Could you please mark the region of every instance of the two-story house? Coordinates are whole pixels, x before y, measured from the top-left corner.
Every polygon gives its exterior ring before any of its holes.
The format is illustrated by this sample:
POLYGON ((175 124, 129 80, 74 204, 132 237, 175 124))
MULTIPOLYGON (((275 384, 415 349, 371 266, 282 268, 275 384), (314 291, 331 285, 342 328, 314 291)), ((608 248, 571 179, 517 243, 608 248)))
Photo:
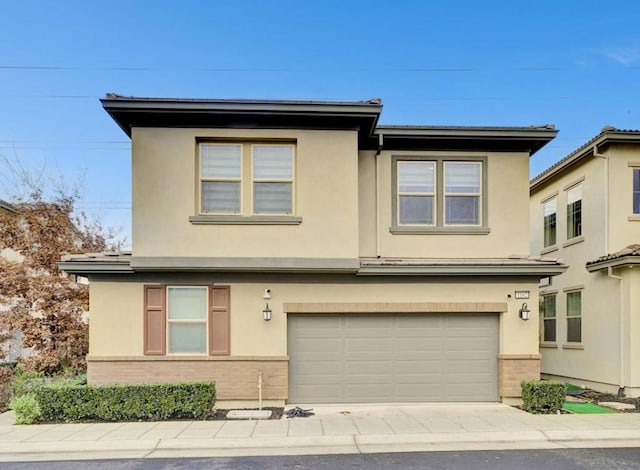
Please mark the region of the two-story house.
POLYGON ((90 278, 90 352, 88 358, 88 381, 94 383, 216 380, 219 402, 254 404, 260 392, 265 404, 363 402, 491 401, 520 397, 520 380, 539 377, 537 286, 540 278, 556 275, 565 269, 558 261, 529 258, 528 158, 557 135, 553 127, 430 127, 377 125, 382 108, 380 100, 353 102, 155 99, 108 95, 101 104, 132 141, 132 254, 70 256, 60 265, 68 272, 86 275, 90 278))
POLYGON ((565 274, 543 281, 540 291, 541 307, 541 343, 543 375, 607 391, 625 393, 629 396, 640 396, 640 271, 636 266, 640 260, 640 217, 640 131, 628 131, 605 127, 597 136, 533 179, 530 184, 531 202, 531 254, 561 258, 569 267, 565 274))

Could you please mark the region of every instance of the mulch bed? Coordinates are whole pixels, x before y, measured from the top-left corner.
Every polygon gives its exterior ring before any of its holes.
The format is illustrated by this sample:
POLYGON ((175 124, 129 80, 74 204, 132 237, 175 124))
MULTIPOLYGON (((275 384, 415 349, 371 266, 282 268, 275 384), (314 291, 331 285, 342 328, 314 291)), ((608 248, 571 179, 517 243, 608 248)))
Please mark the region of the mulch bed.
MULTIPOLYGON (((263 407, 262 410, 271 410, 271 415, 270 420, 278 420, 282 418, 283 414, 284 408, 280 407, 263 407)), ((213 414, 208 417, 207 420, 226 420, 227 413, 231 410, 227 409, 215 409, 213 414)), ((257 408, 245 408, 252 410, 257 410, 257 408)))
POLYGON ((635 409, 623 410, 618 412, 625 413, 640 413, 640 398, 617 397, 617 395, 604 393, 599 392, 591 390, 586 390, 576 397, 587 400, 595 403, 600 402, 617 402, 635 405, 635 409))

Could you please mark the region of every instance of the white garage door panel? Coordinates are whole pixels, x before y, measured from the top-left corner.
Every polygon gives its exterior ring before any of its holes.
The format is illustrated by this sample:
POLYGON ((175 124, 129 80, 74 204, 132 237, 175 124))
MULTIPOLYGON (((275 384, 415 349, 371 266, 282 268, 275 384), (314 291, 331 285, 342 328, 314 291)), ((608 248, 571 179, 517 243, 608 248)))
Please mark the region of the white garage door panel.
POLYGON ((289 402, 302 403, 459 401, 494 401, 498 400, 497 387, 498 315, 431 314, 419 315, 368 315, 356 314, 330 315, 288 314, 289 376, 289 402))

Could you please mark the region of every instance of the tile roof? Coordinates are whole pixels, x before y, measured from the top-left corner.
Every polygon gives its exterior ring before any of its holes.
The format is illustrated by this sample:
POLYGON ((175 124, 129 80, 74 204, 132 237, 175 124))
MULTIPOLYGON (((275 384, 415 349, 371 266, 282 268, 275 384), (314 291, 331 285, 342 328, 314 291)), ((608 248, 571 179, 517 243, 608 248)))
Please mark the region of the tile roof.
POLYGON ((610 126, 604 126, 597 135, 573 151, 569 154, 540 173, 530 180, 530 185, 531 189, 551 177, 556 173, 563 169, 587 154, 591 151, 593 145, 597 143, 603 143, 609 139, 629 137, 640 137, 640 129, 620 129, 610 126))
POLYGON ((615 260, 629 256, 640 256, 640 244, 631 244, 619 251, 609 254, 600 257, 594 260, 587 262, 586 265, 588 266, 607 261, 615 260))

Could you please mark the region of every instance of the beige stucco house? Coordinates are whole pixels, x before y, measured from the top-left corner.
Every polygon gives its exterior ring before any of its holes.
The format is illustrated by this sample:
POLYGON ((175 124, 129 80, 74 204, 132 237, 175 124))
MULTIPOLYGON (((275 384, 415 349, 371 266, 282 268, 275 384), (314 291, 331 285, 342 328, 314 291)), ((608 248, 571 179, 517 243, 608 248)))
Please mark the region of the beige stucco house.
POLYGON ((255 403, 261 393, 263 404, 365 402, 494 401, 519 397, 521 379, 539 377, 537 285, 540 279, 563 272, 561 262, 529 257, 528 158, 557 135, 553 127, 428 127, 379 125, 381 101, 344 102, 154 99, 108 95, 101 104, 132 141, 133 251, 129 254, 70 256, 60 265, 68 272, 89 276, 91 321, 87 379, 92 383, 216 380, 219 401, 237 406, 255 403))
POLYGON ((640 203, 640 131, 628 131, 605 127, 597 136, 533 179, 530 184, 531 202, 531 251, 533 255, 562 258, 569 267, 565 274, 541 282, 541 343, 543 375, 607 391, 624 393, 629 396, 640 396, 640 269, 636 266, 640 261, 640 203))

